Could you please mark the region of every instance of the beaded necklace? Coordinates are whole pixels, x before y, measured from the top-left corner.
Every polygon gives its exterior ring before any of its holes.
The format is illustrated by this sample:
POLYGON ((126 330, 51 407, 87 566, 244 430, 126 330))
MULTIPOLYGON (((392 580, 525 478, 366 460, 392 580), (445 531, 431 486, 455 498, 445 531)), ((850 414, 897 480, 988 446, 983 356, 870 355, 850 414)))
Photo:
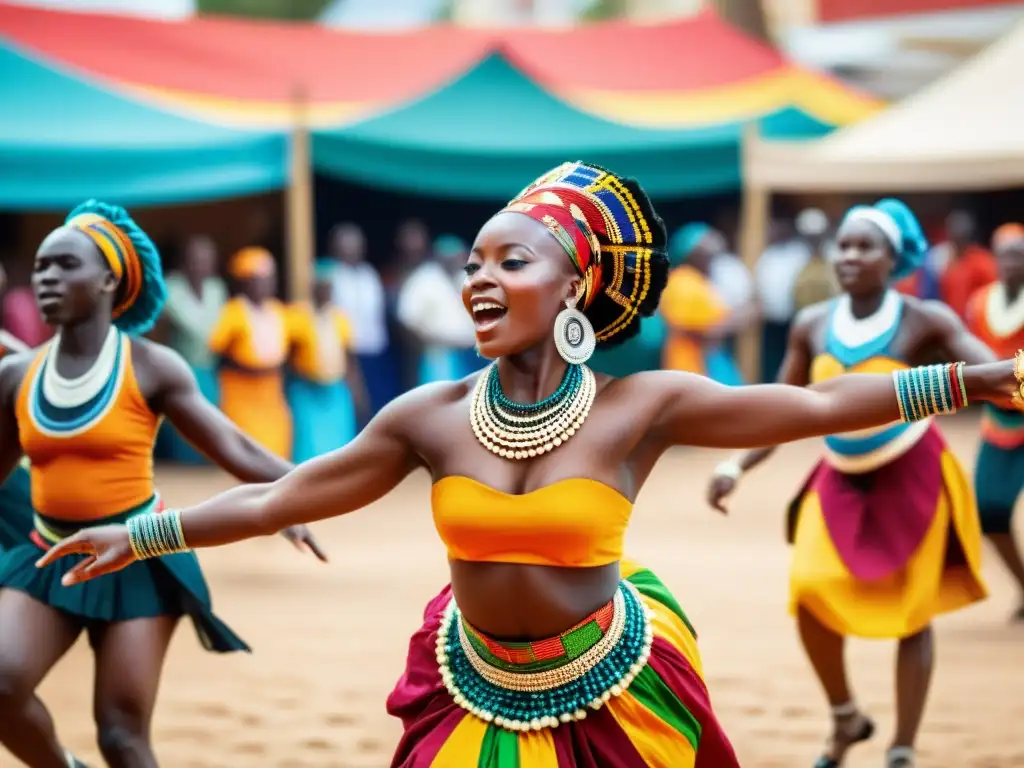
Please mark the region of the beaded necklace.
POLYGON ((533 458, 548 452, 559 446, 575 434, 589 413, 596 395, 596 382, 593 372, 584 365, 569 365, 558 388, 552 395, 538 403, 530 404, 514 403, 502 391, 496 363, 479 377, 474 390, 471 408, 471 425, 477 438, 487 449, 504 458, 517 459, 533 458))

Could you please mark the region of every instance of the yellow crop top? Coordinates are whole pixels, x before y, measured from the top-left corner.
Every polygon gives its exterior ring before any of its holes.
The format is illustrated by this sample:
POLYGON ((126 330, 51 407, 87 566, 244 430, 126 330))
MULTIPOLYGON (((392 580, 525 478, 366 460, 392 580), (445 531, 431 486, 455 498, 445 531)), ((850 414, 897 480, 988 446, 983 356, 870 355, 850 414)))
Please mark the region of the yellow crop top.
POLYGON ((435 527, 446 546, 450 560, 510 563, 559 567, 596 567, 619 561, 622 557, 624 535, 632 512, 632 503, 613 488, 595 480, 579 478, 563 480, 524 494, 507 494, 465 476, 448 476, 436 482, 432 489, 432 508, 435 527))

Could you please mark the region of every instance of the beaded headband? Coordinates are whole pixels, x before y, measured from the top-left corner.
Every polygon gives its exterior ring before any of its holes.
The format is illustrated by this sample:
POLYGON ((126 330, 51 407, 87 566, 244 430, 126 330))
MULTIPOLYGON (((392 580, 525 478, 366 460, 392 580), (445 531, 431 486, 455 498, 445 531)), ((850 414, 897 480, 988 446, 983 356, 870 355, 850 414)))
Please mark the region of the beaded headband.
POLYGON ((94 213, 83 213, 74 216, 66 222, 66 226, 81 232, 91 239, 101 252, 118 282, 118 292, 112 312, 112 318, 116 319, 134 304, 142 289, 143 283, 143 266, 132 241, 122 229, 107 219, 94 213))
POLYGON ((665 243, 663 224, 657 219, 636 183, 619 177, 601 168, 579 162, 567 162, 542 175, 519 194, 504 210, 523 213, 541 222, 565 249, 584 282, 580 307, 586 309, 602 291, 622 311, 608 324, 595 330, 597 341, 605 341, 626 328, 637 315, 651 285, 651 258, 655 250, 663 250, 665 243))

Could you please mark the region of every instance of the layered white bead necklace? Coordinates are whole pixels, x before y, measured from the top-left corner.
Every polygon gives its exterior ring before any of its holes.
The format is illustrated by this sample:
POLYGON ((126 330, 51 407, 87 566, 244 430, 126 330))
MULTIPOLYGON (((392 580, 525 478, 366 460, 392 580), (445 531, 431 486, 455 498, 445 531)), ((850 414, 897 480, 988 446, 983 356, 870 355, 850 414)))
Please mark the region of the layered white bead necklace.
POLYGON ((588 416, 596 395, 596 380, 592 371, 584 365, 569 365, 558 390, 540 403, 526 405, 513 402, 507 398, 502 390, 496 364, 492 364, 479 378, 474 389, 470 414, 472 428, 478 440, 489 450, 501 457, 518 460, 532 458, 548 452, 561 445, 574 435, 588 416))

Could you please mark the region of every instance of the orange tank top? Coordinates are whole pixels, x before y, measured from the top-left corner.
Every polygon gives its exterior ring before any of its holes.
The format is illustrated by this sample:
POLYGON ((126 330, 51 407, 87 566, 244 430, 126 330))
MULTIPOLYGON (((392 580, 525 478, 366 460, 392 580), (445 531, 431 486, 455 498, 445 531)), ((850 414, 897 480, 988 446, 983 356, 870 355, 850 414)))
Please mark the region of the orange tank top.
POLYGON ((525 494, 510 494, 499 491, 468 477, 448 476, 436 482, 431 490, 434 525, 447 548, 449 559, 476 562, 494 562, 563 567, 596 567, 619 561, 622 556, 624 535, 632 512, 632 503, 613 488, 595 480, 579 478, 563 480, 525 494))
POLYGON ((119 514, 145 503, 154 496, 153 449, 160 418, 150 410, 138 386, 132 365, 131 340, 114 328, 93 368, 79 379, 62 379, 55 369, 57 339, 43 346, 34 358, 19 389, 16 402, 16 415, 21 446, 31 463, 31 492, 34 509, 48 517, 71 521, 93 520, 119 514))

